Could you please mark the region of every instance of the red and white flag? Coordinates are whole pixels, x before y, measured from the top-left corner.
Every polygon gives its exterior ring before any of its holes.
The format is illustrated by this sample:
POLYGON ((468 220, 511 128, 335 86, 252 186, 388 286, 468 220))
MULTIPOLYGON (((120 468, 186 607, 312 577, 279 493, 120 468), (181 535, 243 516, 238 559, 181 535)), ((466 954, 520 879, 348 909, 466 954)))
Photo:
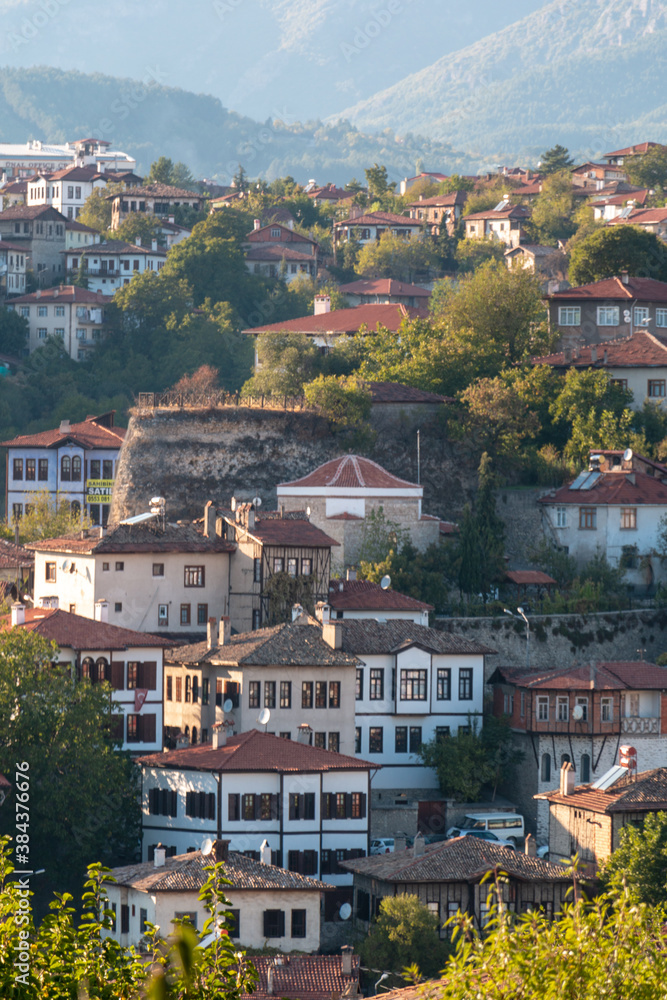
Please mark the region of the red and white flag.
POLYGON ((134 711, 138 713, 143 706, 146 700, 148 693, 148 689, 135 689, 134 696, 134 711))

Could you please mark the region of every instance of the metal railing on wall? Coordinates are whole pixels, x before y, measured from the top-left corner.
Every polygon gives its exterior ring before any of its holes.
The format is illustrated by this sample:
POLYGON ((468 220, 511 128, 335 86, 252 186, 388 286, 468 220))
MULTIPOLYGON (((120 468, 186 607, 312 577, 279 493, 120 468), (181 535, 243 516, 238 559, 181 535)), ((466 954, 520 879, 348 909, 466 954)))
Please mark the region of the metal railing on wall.
POLYGON ((190 409, 239 407, 288 411, 316 411, 316 408, 307 403, 305 397, 277 396, 244 396, 239 393, 229 392, 222 390, 208 391, 201 393, 191 392, 183 393, 170 390, 160 393, 138 393, 138 409, 190 409))

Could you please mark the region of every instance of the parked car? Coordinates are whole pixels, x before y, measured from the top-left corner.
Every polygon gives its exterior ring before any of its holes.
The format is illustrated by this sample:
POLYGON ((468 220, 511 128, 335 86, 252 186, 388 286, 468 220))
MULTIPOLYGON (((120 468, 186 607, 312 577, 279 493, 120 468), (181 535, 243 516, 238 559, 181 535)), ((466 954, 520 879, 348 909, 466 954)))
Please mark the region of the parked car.
POLYGON ((394 838, 379 838, 371 841, 370 848, 370 855, 377 855, 394 852, 394 838))
POLYGON ((435 833, 424 836, 424 840, 425 844, 431 844, 436 843, 443 842, 451 838, 447 833, 444 832, 440 833, 435 833))
POLYGON ((467 814, 459 825, 451 827, 447 832, 449 837, 457 837, 470 830, 492 831, 499 840, 509 841, 516 847, 525 835, 524 819, 522 815, 515 813, 497 813, 475 813, 467 814))
POLYGON ((504 847, 511 850, 516 850, 515 845, 509 840, 504 840, 500 838, 494 833, 490 831, 478 830, 465 830, 467 831, 462 831, 461 836, 467 836, 485 840, 495 842, 504 847))

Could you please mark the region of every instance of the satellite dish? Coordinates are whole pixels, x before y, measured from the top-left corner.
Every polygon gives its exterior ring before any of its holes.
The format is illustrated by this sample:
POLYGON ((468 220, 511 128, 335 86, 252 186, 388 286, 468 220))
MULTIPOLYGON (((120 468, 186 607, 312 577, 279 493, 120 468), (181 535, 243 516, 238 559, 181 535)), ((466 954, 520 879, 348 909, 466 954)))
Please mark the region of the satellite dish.
POLYGON ((63 571, 67 572, 70 571, 72 565, 72 561, 68 559, 66 559, 63 563, 62 567, 63 571))
POLYGON ((583 707, 580 705, 576 705, 572 711, 572 718, 576 721, 580 721, 583 717, 583 707))
POLYGON ((341 905, 339 912, 339 915, 342 920, 348 920, 351 915, 352 909, 350 903, 346 902, 341 905))
POLYGON ((157 496, 158 497, 153 497, 150 502, 151 507, 152 506, 160 506, 164 504, 165 502, 164 498, 157 496))
POLYGON ((207 838, 202 842, 201 849, 201 853, 203 857, 205 857, 211 854, 213 847, 213 842, 211 838, 207 838))
POLYGON ((633 451, 631 448, 627 448, 624 453, 623 456, 623 460, 627 462, 631 461, 633 457, 633 451))
POLYGON ((383 590, 387 590, 391 584, 391 578, 389 575, 385 575, 382 579, 380 585, 383 590))
POLYGON ((223 707, 223 712, 227 713, 231 712, 233 708, 233 703, 231 699, 227 698, 224 702, 223 707))
POLYGON ((252 502, 253 504, 256 508, 261 507, 262 503, 261 497, 257 496, 253 498, 252 502))
POLYGON ((269 708, 263 708, 258 716, 257 721, 260 725, 266 726, 270 720, 271 714, 269 708))

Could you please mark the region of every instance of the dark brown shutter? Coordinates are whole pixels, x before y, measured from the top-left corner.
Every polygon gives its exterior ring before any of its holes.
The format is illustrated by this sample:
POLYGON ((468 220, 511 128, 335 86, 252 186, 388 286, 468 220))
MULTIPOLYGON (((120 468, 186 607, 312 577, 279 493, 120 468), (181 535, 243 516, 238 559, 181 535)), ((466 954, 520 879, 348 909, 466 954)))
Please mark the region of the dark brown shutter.
POLYGON ((120 690, 124 689, 124 662, 112 662, 110 667, 111 671, 111 685, 113 689, 120 690))
POLYGON ((156 661, 148 661, 140 665, 140 670, 141 682, 138 686, 148 690, 156 690, 156 679, 157 665, 156 661))
POLYGON ((360 818, 366 818, 366 793, 360 793, 360 818))
POLYGON ((302 820, 305 818, 305 795, 300 793, 299 797, 298 812, 298 818, 302 820))
POLYGON ((173 817, 177 817, 177 805, 178 797, 177 792, 174 790, 170 792, 171 799, 170 802, 170 808, 169 815, 173 817))
POLYGON ((140 741, 147 743, 154 742, 156 738, 156 714, 149 714, 147 715, 141 715, 137 718, 140 725, 140 741))
POLYGON ((346 818, 351 818, 352 814, 352 793, 346 793, 345 798, 345 812, 346 818))
POLYGON ((272 820, 279 819, 279 794, 272 794, 270 797, 270 817, 272 820))
POLYGON ((229 821, 235 821, 239 819, 239 794, 228 794, 228 817, 229 821))
POLYGON ((208 793, 207 800, 208 805, 207 816, 208 819, 215 819, 216 813, 216 798, 214 793, 208 793))

